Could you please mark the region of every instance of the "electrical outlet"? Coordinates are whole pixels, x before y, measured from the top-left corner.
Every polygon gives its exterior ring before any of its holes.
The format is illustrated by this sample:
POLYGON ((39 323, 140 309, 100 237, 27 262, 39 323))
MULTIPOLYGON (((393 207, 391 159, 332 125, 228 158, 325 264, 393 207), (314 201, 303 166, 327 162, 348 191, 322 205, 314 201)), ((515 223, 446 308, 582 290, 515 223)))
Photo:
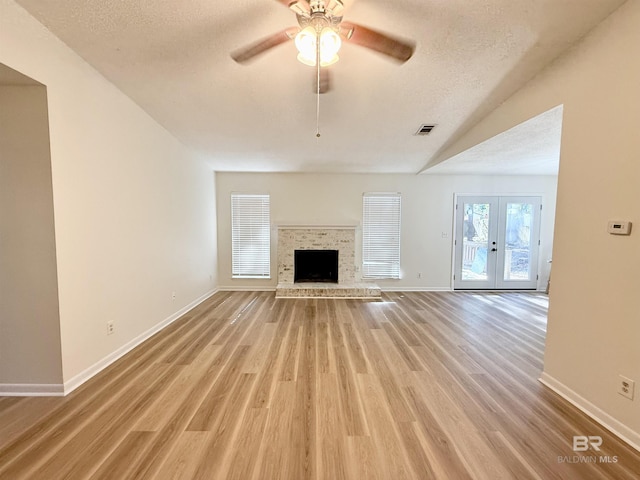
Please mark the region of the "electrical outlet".
POLYGON ((634 391, 634 386, 635 382, 634 381, 623 376, 619 374, 619 380, 618 393, 627 398, 633 401, 634 391))
POLYGON ((176 298, 176 292, 172 292, 171 296, 172 300, 175 300, 176 298))
POLYGON ((109 335, 113 334, 115 329, 114 324, 112 321, 108 321, 110 322, 107 322, 107 335, 109 335))

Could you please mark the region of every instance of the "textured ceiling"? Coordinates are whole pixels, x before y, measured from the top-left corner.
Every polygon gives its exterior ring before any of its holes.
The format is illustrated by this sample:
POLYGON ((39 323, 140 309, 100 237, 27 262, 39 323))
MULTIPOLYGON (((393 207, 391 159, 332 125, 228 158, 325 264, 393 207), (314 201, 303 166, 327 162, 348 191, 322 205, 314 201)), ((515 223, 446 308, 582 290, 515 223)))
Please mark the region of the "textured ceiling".
MULTIPOLYGON (((333 90, 320 97, 320 139, 316 138, 316 98, 313 92, 313 69, 298 63, 292 41, 275 48, 247 65, 238 65, 228 56, 231 51, 297 23, 293 13, 274 0, 151 0, 141 1, 103 0, 16 0, 21 5, 184 143, 205 156, 216 170, 247 171, 380 172, 418 173, 445 147, 497 106, 625 1, 615 0, 355 0, 346 3, 345 19, 416 42, 416 54, 403 66, 355 45, 345 44, 340 52, 340 61, 332 66, 333 90), (414 136, 421 123, 438 124, 429 136, 414 136)), ((510 148, 506 143, 493 148, 510 148)), ((506 135, 503 142, 517 136, 506 135)))
POLYGON ((563 106, 558 106, 520 124, 454 156, 425 170, 425 174, 462 174, 485 175, 558 175, 560 150, 563 106))

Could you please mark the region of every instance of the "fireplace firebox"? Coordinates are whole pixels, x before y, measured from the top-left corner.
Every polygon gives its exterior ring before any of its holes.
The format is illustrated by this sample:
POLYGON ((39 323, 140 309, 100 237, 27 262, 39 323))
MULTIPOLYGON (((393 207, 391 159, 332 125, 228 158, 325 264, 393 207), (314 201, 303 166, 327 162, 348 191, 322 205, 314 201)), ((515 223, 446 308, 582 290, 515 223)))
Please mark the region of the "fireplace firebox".
POLYGON ((307 282, 334 283, 338 283, 338 250, 294 250, 294 283, 307 282))

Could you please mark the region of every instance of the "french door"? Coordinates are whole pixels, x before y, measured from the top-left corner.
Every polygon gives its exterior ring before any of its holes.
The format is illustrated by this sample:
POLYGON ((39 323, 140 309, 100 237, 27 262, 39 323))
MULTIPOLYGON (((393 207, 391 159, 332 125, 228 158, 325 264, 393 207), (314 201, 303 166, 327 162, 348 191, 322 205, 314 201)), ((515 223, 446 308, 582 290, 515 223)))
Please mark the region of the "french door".
POLYGON ((537 285, 541 198, 530 196, 458 196, 456 200, 456 214, 454 276, 454 289, 535 289, 537 285))

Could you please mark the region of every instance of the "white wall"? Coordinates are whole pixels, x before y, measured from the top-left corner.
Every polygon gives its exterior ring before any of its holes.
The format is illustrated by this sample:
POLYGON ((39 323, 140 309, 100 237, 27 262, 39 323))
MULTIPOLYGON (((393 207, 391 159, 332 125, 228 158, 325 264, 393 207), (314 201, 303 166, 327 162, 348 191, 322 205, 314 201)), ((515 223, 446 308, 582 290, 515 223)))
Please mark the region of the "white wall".
POLYGON ((62 371, 53 206, 46 89, 42 86, 0 86, 0 385, 39 385, 46 390, 62 385, 62 371))
MULTIPOLYGON (((274 226, 285 224, 331 225, 336 224, 361 225, 362 211, 362 193, 367 192, 400 192, 402 196, 401 245, 401 279, 376 282, 385 289, 450 289, 452 276, 452 240, 455 193, 490 194, 542 194, 545 207, 542 218, 541 272, 540 285, 543 290, 546 285, 547 260, 551 255, 555 201, 556 177, 420 175, 389 175, 381 174, 363 175, 219 173, 217 177, 219 276, 220 288, 243 288, 250 287, 273 288, 277 285, 276 244, 277 227, 272 229, 272 279, 265 280, 231 279, 230 196, 232 192, 245 193, 269 193, 271 197, 271 219, 274 226), (422 278, 418 279, 418 273, 422 273, 422 278)), ((362 233, 358 229, 356 237, 358 242, 356 256, 361 259, 360 246, 362 233)))
POLYGON ((49 117, 63 370, 66 386, 73 386, 122 352, 143 335, 213 290, 217 282, 214 175, 204 161, 187 149, 123 94, 11 0, 0 0, 0 61, 47 86, 49 117), (106 336, 106 321, 114 321, 116 333, 106 336))
POLYGON ((640 284, 640 142, 637 137, 640 124, 640 63, 637 58, 640 41, 640 0, 630 0, 578 44, 495 111, 450 149, 451 153, 489 137, 558 104, 564 104, 564 112, 549 319, 543 381, 640 448, 640 310, 637 299, 640 284), (612 219, 626 219, 635 222, 633 234, 627 238, 607 234, 607 222, 612 219), (619 373, 636 381, 636 398, 631 402, 617 393, 619 373))

